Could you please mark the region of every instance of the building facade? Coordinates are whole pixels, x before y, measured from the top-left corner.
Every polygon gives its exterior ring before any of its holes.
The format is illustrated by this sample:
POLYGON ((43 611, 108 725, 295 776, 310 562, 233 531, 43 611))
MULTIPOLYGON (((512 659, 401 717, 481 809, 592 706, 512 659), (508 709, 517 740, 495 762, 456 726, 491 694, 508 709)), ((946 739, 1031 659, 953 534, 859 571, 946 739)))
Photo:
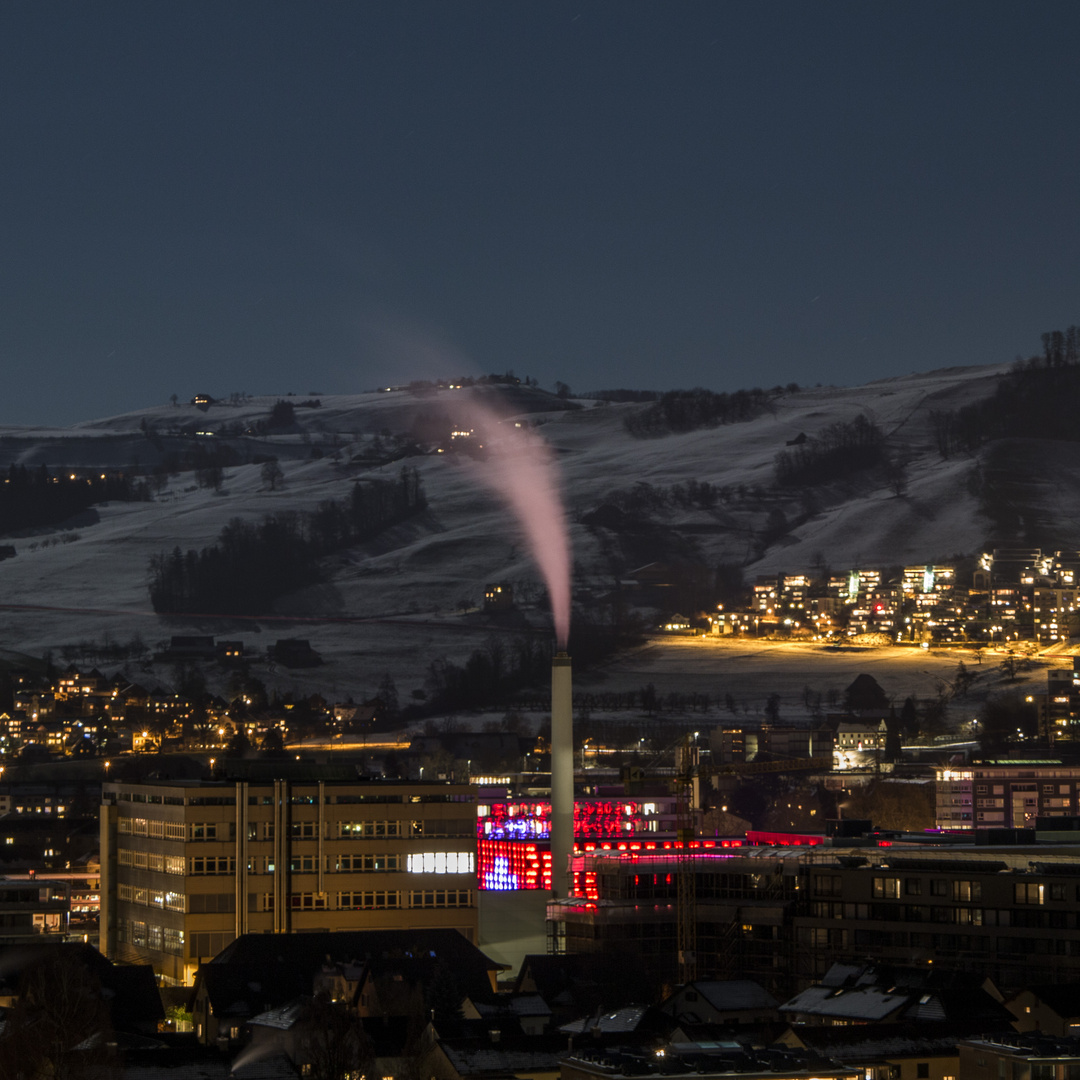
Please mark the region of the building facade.
POLYGON ((936 767, 936 828, 949 831, 999 827, 1014 828, 1033 827, 1037 817, 1062 817, 1080 814, 1080 767, 1068 766, 1053 760, 1020 760, 959 767, 936 767))
POLYGON ((1080 981, 1080 846, 1039 844, 1021 847, 763 848, 628 857, 609 852, 583 858, 595 884, 595 895, 548 905, 556 945, 567 952, 631 954, 663 976, 673 974, 678 944, 679 874, 690 874, 694 895, 696 959, 699 977, 750 978, 782 999, 819 981, 834 963, 879 962, 985 974, 1001 987, 1080 981))
POLYGON ((452 927, 473 942, 477 941, 475 788, 462 784, 389 782, 365 780, 337 782, 278 780, 266 782, 196 781, 104 784, 101 812, 101 948, 111 960, 150 963, 166 982, 190 985, 197 967, 243 933, 452 927))

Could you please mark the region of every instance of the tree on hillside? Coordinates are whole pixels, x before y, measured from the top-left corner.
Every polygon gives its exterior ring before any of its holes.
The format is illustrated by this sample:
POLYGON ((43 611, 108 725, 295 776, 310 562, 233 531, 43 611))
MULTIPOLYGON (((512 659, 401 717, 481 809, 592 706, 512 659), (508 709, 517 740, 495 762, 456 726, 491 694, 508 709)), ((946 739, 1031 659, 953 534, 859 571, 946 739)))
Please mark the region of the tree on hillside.
POLYGON ((845 691, 844 702, 847 712, 856 712, 878 710, 883 710, 889 708, 889 702, 883 690, 874 678, 867 674, 860 674, 845 691))
POLYGON ((275 491, 284 479, 284 475, 276 459, 267 460, 262 466, 261 473, 261 480, 268 485, 271 491, 275 491))
POLYGON ((919 727, 917 701, 912 695, 904 700, 899 716, 900 725, 903 735, 910 737, 917 736, 919 727))
POLYGON ((969 689, 976 679, 976 675, 969 671, 961 660, 954 674, 952 685, 952 696, 961 698, 966 697, 969 689))
POLYGON ((272 408, 267 423, 268 427, 281 429, 295 426, 295 409, 293 403, 285 400, 278 400, 272 408))

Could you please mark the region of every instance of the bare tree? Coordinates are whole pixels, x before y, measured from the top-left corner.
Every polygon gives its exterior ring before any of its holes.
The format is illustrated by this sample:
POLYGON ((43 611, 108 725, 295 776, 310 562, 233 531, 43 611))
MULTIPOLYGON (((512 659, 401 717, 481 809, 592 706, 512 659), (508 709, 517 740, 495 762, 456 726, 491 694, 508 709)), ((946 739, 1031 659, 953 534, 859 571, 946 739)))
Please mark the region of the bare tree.
POLYGON ((359 1018, 344 1005, 333 1001, 327 993, 320 993, 306 1006, 299 1022, 299 1036, 297 1042, 297 1063, 306 1069, 304 1075, 314 1080, 340 1080, 345 1076, 371 1074, 375 1063, 374 1049, 359 1018))
POLYGON ((272 459, 262 464, 261 477, 264 483, 268 485, 272 492, 283 482, 284 475, 276 459, 272 459))
POLYGON ((30 1080, 47 1077, 51 1080, 103 1080, 117 1075, 110 1016, 99 985, 81 958, 72 951, 49 949, 47 955, 33 961, 25 970, 20 981, 19 997, 0 1035, 0 1076, 30 1080))

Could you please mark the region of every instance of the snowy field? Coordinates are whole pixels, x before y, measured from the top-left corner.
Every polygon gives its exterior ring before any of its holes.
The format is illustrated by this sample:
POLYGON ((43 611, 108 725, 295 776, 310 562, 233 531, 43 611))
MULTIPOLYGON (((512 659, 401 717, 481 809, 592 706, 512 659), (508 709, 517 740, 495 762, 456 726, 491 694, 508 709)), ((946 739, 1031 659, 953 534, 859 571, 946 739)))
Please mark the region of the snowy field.
MULTIPOLYGON (((311 509, 327 498, 345 499, 357 477, 397 477, 401 462, 370 471, 351 457, 380 431, 407 432, 417 411, 433 404, 402 391, 323 399, 320 409, 296 409, 300 431, 255 439, 259 450, 278 456, 285 484, 271 492, 257 463, 227 468, 221 492, 197 487, 190 472, 172 478, 152 502, 99 505, 97 523, 70 525, 78 540, 54 543, 64 528, 3 539, 17 547, 18 557, 0 562, 0 649, 37 656, 85 641, 127 641, 136 635, 152 647, 178 633, 240 638, 257 653, 280 637, 307 637, 328 663, 309 672, 255 670, 272 685, 341 697, 370 695, 386 673, 393 674, 403 700, 422 685, 427 666, 440 655, 460 660, 496 631, 477 615, 458 612, 460 600, 478 603, 488 581, 537 584, 534 563, 509 512, 463 468, 443 454, 408 458, 422 476, 429 506, 424 514, 328 561, 325 583, 280 599, 272 619, 164 618, 150 611, 147 590, 148 561, 160 552, 208 546, 231 517, 255 520, 270 512, 311 509)), ((671 507, 658 517, 654 558, 663 562, 671 542, 705 564, 745 560, 777 495, 770 491, 774 458, 789 440, 865 412, 908 457, 909 486, 904 497, 872 484, 829 493, 816 512, 746 567, 746 575, 808 568, 819 554, 834 568, 863 564, 892 565, 938 561, 978 549, 988 529, 965 485, 971 459, 942 460, 935 450, 929 416, 931 409, 952 408, 990 393, 1001 368, 955 368, 848 388, 814 388, 778 396, 773 411, 754 420, 654 439, 634 439, 623 426, 626 414, 643 406, 582 402, 575 412, 539 390, 510 395, 556 451, 571 532, 575 595, 584 606, 634 566, 627 553, 651 552, 581 521, 612 491, 644 482, 663 488, 692 479, 761 493, 732 498, 709 511, 671 507)), ((866 670, 891 694, 928 696, 955 669, 956 657, 887 650, 853 654, 764 645, 745 650, 703 642, 678 642, 639 649, 577 685, 674 687, 761 701, 774 689, 793 701, 807 684, 816 690, 841 689, 866 670)), ((154 464, 156 450, 142 430, 195 420, 206 431, 267 417, 273 397, 206 409, 166 405, 61 430, 0 429, 0 464, 105 467, 154 464)), ((434 405, 453 410, 453 392, 435 398, 434 405)), ((140 674, 148 682, 169 677, 164 669, 140 674)), ((534 609, 527 617, 540 629, 544 618, 534 609)))

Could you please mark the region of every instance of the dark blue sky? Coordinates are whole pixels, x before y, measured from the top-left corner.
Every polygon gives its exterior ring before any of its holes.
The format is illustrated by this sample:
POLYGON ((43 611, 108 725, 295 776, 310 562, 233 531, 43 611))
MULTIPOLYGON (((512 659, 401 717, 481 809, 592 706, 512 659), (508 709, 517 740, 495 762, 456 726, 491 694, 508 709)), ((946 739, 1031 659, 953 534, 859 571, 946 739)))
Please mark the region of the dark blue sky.
POLYGON ((852 382, 941 366, 1005 361, 1037 350, 1039 332, 1079 321, 1080 7, 1074 3, 672 2, 318 2, 4 3, 0 16, 0 423, 67 423, 196 393, 352 392, 415 376, 507 369, 578 389, 852 382))

